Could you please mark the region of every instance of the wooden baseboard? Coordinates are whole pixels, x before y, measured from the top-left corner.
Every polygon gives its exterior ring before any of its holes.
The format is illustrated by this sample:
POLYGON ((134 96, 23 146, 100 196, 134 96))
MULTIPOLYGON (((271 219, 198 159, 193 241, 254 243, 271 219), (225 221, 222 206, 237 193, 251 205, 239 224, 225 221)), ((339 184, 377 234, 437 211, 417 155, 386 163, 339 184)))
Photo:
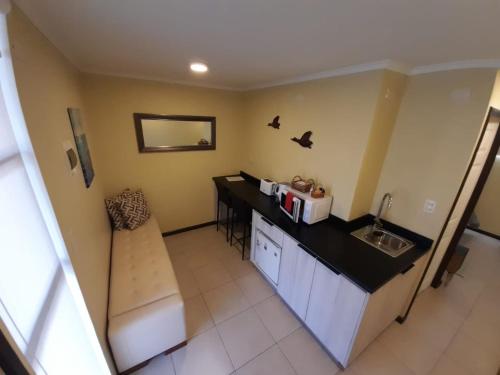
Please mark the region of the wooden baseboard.
POLYGON ((179 349, 187 345, 188 341, 187 340, 171 348, 164 352, 164 356, 165 354, 166 356, 179 349))
POLYGON ((165 237, 185 232, 201 228, 208 226, 215 225, 217 221, 212 221, 208 222, 195 225, 177 229, 175 230, 169 231, 162 233, 162 236, 165 237))
MULTIPOLYGON (((147 359, 149 360, 144 361, 121 373, 119 374, 122 375, 128 375, 148 365, 151 360, 152 359, 147 359)), ((186 340, 175 346, 171 348, 166 350, 163 354, 168 355, 177 350, 185 346, 186 346, 188 341, 186 340)))
POLYGON ((127 375, 131 374, 136 371, 148 365, 151 360, 152 359, 149 359, 145 361, 140 363, 121 373, 119 374, 122 375, 127 375))
POLYGON ((485 231, 479 228, 475 228, 467 226, 467 229, 474 231, 487 236, 494 238, 498 240, 500 240, 500 235, 498 235, 491 233, 487 231, 485 231))

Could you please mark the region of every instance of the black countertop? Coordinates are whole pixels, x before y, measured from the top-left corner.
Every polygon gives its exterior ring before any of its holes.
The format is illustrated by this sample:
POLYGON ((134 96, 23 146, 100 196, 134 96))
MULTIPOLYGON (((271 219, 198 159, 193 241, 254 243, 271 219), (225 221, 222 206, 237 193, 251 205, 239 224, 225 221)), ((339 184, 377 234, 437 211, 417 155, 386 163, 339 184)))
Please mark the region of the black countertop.
POLYGON ((370 293, 374 292, 385 284, 398 274, 409 268, 413 263, 427 252, 432 245, 432 241, 415 233, 389 223, 385 222, 387 229, 397 234, 402 235, 416 243, 416 246, 400 256, 394 258, 352 236, 350 232, 369 224, 372 218, 367 216, 348 223, 333 218, 310 225, 301 222, 296 224, 282 212, 273 198, 261 193, 258 186, 248 181, 229 182, 224 176, 212 178, 217 185, 226 187, 235 197, 245 201, 254 209, 275 224, 285 232, 308 249, 310 254, 318 258, 324 265, 348 278, 364 290, 370 293))

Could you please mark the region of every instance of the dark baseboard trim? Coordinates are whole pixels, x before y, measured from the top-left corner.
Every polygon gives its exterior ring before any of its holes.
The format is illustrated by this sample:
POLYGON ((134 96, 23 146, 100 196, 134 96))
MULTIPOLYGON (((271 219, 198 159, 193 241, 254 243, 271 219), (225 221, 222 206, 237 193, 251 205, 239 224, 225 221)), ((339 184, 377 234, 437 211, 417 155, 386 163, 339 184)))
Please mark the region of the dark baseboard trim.
POLYGON ((401 317, 403 316, 398 316, 395 320, 397 323, 402 324, 406 321, 407 316, 401 317))
POLYGON ((173 347, 164 352, 165 357, 166 356, 183 347, 187 345, 188 341, 186 340, 180 343, 181 344, 176 345, 173 347))
MULTIPOLYGON (((148 365, 152 359, 153 358, 151 358, 132 367, 132 368, 128 369, 121 373, 118 374, 120 375, 129 375, 138 370, 148 365)), ((178 344, 162 353, 165 355, 168 355, 181 348, 187 345, 188 341, 186 340, 178 344)))
POLYGON ((494 238, 498 240, 500 240, 500 235, 498 235, 491 233, 487 231, 485 231, 479 228, 474 228, 467 226, 467 229, 474 231, 487 236, 494 238))
POLYGON ((195 225, 177 229, 175 230, 169 231, 162 233, 162 236, 165 237, 185 232, 201 228, 208 226, 215 225, 217 221, 212 221, 208 222, 195 225))

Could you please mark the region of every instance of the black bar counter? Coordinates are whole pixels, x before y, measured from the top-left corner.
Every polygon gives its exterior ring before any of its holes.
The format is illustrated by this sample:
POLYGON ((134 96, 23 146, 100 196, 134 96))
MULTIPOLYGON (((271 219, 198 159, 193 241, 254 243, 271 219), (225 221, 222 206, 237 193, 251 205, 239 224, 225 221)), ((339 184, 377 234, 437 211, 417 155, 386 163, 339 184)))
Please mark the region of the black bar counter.
POLYGON ((371 223, 373 218, 370 214, 347 223, 330 215, 330 219, 310 225, 301 222, 295 223, 282 212, 274 198, 261 193, 254 177, 241 173, 246 180, 229 182, 225 176, 213 177, 213 181, 219 186, 227 188, 232 195, 246 202, 254 209, 305 247, 310 254, 314 256, 326 266, 337 273, 341 273, 364 290, 370 293, 374 292, 400 273, 405 271, 431 248, 432 244, 431 240, 393 224, 384 221, 384 227, 396 234, 400 235, 416 243, 416 246, 398 257, 394 258, 352 236, 350 232, 371 223))

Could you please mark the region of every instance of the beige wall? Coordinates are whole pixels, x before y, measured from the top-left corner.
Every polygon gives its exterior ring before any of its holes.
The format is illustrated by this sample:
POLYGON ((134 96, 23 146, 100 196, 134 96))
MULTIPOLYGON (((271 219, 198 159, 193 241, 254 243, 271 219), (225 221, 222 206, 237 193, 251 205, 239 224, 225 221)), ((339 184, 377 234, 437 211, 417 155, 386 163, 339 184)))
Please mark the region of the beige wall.
MULTIPOLYGON (((500 236, 500 160, 498 155, 492 168, 475 209, 480 221, 481 229, 500 236)), ((490 105, 500 110, 500 72, 497 72, 495 83, 492 94, 491 93, 490 105)), ((496 152, 500 156, 500 150, 496 152)))
POLYGON ((480 224, 480 229, 500 236, 500 156, 496 157, 495 162, 489 175, 478 202, 475 208, 475 213, 477 214, 480 224))
POLYGON ((333 192, 334 200, 331 213, 345 219, 349 218, 359 172, 362 164, 385 74, 382 70, 358 74, 338 77, 260 90, 245 94, 246 146, 246 158, 245 169, 259 177, 269 177, 281 181, 290 181, 295 174, 314 179, 326 187, 328 194, 333 192), (304 148, 289 139, 295 136, 299 137, 307 130, 312 130, 313 149, 304 148), (276 115, 280 115, 281 128, 277 130, 267 126, 276 115))
POLYGON ((215 204, 214 185, 210 177, 238 172, 241 167, 243 138, 242 101, 239 93, 210 89, 195 88, 154 82, 94 75, 84 75, 84 95, 89 115, 87 123, 91 129, 94 141, 96 157, 100 163, 103 184, 106 195, 114 194, 125 188, 142 188, 159 223, 163 232, 214 220, 215 216, 215 204), (216 116, 217 126, 217 149, 212 151, 165 152, 159 153, 139 153, 138 151, 133 119, 133 112, 141 112, 157 114, 198 115, 216 116))
POLYGON ((66 60, 15 7, 8 17, 8 24, 13 53, 13 60, 18 89, 31 140, 72 262, 89 311, 102 346, 109 362, 110 358, 107 348, 105 334, 108 287, 108 274, 111 231, 103 203, 103 194, 101 186, 102 172, 95 158, 94 138, 87 134, 96 172, 96 176, 91 187, 86 190, 80 166, 75 175, 70 175, 67 158, 62 145, 63 141, 68 140, 74 143, 66 107, 82 108, 85 122, 85 112, 80 94, 79 73, 66 60))
POLYGON ((495 70, 479 69, 469 69, 425 74, 409 77, 408 84, 399 112, 391 141, 372 206, 372 213, 376 212, 380 199, 385 192, 392 192, 394 199, 393 207, 384 215, 387 219, 435 240, 443 226, 464 175, 485 117, 496 74, 495 70), (434 214, 423 213, 424 200, 428 198, 434 200, 438 203, 434 214))
POLYGON ((390 71, 385 71, 379 95, 368 142, 364 154, 362 163, 357 182, 349 219, 353 219, 369 212, 371 207, 373 198, 376 190, 382 168, 391 139, 396 119, 405 90, 407 80, 407 76, 402 74, 390 71))
MULTIPOLYGON (((500 235, 500 169, 500 150, 499 150, 490 174, 481 194, 480 198, 475 208, 475 211, 480 220, 480 228, 488 232, 498 235, 500 235)), ((500 72, 497 72, 494 86, 490 101, 490 105, 500 110, 500 72)))

